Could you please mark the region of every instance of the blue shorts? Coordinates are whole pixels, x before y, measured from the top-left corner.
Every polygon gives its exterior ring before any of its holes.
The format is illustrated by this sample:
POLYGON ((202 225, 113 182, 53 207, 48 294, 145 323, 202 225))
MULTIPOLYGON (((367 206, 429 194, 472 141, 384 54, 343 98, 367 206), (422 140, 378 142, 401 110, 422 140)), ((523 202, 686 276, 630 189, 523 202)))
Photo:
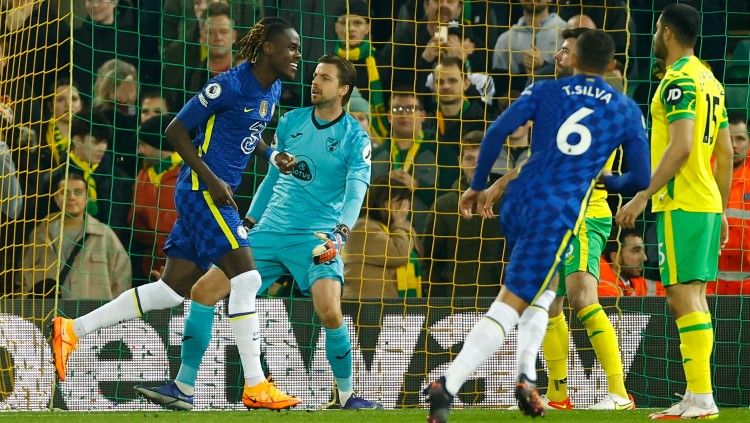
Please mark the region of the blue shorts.
POLYGON ((206 272, 211 264, 215 263, 230 251, 240 248, 250 246, 247 233, 238 212, 232 206, 228 205, 217 207, 213 202, 208 191, 175 190, 175 203, 179 216, 165 244, 164 249, 166 256, 191 261, 206 272))
POLYGON ((514 201, 508 198, 501 205, 501 216, 508 246, 511 250, 508 264, 505 268, 504 286, 511 292, 530 304, 546 289, 557 271, 561 258, 573 235, 576 219, 565 219, 553 207, 531 207, 523 201, 514 201))
POLYGON ((310 286, 318 280, 324 278, 337 280, 343 284, 343 261, 338 254, 333 261, 323 264, 317 265, 313 263, 312 250, 323 242, 312 234, 286 234, 274 231, 253 229, 249 236, 257 269, 262 277, 262 285, 259 292, 264 292, 281 276, 287 273, 291 273, 299 288, 305 295, 309 295, 310 286))

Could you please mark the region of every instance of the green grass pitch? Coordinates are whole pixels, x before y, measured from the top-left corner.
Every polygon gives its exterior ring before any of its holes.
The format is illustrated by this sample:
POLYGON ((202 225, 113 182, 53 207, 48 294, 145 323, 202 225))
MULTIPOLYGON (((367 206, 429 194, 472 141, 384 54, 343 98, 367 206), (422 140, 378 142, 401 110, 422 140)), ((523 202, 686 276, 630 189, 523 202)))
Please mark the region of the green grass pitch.
MULTIPOLYGON (((288 423, 314 423, 318 422, 335 423, 381 422, 386 423, 411 422, 425 422, 427 411, 410 409, 406 410, 372 411, 297 411, 273 412, 264 410, 243 412, 237 411, 155 412, 98 412, 94 413, 61 411, 51 412, 14 412, 0 413, 0 421, 29 422, 43 421, 59 423, 88 423, 122 421, 133 422, 166 423, 176 422, 183 423, 201 422, 242 423, 250 422, 269 423, 281 422, 288 423)), ((648 422, 648 415, 656 409, 641 409, 630 412, 581 411, 551 412, 541 419, 532 419, 536 422, 648 422)), ((517 411, 474 409, 451 411, 451 423, 497 422, 506 421, 514 422, 533 421, 530 418, 523 416, 517 411)), ((750 422, 750 408, 722 408, 720 412, 719 421, 728 422, 750 422)))

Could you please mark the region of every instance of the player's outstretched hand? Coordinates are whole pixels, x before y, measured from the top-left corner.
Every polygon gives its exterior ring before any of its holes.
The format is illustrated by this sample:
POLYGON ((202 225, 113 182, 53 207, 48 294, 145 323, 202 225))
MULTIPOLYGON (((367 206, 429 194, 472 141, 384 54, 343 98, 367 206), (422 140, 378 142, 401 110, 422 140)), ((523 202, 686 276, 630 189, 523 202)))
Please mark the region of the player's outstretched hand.
POLYGON ((462 216, 467 219, 471 219, 475 205, 478 203, 480 192, 475 191, 469 187, 461 196, 459 202, 459 210, 462 216))
POLYGON ((493 218, 498 216, 494 212, 494 207, 502 196, 509 182, 508 179, 500 178, 484 191, 484 202, 480 202, 481 207, 480 214, 485 218, 493 218))
POLYGON ((329 232, 316 232, 314 235, 324 243, 315 247, 312 252, 313 260, 314 264, 322 264, 332 261, 341 251, 349 236, 350 231, 347 225, 339 223, 335 229, 329 232))
POLYGON ((623 228, 634 228, 636 219, 642 214, 646 207, 649 198, 641 191, 618 211, 615 218, 616 223, 623 228))
POLYGON ((286 152, 280 152, 274 156, 274 163, 281 173, 286 174, 290 174, 293 170, 296 164, 296 160, 294 156, 286 152))
POLYGON ((228 184, 214 175, 213 177, 206 181, 206 184, 210 195, 215 205, 219 207, 228 206, 226 205, 232 206, 236 211, 238 208, 233 198, 233 193, 228 184))

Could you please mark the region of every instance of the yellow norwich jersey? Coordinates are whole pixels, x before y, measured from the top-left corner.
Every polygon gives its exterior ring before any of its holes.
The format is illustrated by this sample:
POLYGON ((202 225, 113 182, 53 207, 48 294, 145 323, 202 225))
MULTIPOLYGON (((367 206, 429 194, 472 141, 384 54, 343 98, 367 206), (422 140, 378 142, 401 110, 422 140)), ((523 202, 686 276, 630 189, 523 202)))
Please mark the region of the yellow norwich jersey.
POLYGON ((715 79, 711 71, 694 56, 687 56, 678 60, 668 68, 651 102, 652 131, 651 136, 651 166, 654 171, 662 158, 669 141, 668 125, 680 119, 694 119, 694 126, 690 156, 673 178, 652 197, 652 208, 654 212, 678 210, 693 212, 722 212, 722 203, 718 186, 713 176, 711 160, 719 130, 728 125, 723 86, 715 79))
MULTIPOLYGON (((612 216, 611 210, 606 200, 607 200, 608 193, 606 189, 597 184, 592 192, 586 211, 585 217, 590 218, 604 218, 612 216)), ((610 156, 603 167, 603 171, 611 171, 614 163, 616 150, 610 156)))

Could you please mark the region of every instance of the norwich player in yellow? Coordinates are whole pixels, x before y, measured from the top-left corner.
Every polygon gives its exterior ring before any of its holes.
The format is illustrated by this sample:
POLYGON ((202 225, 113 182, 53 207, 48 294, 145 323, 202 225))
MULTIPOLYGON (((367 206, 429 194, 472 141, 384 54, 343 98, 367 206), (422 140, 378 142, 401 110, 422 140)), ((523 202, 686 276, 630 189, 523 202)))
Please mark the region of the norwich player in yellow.
POLYGON ((715 280, 717 275, 719 249, 727 240, 727 224, 723 212, 726 206, 732 174, 732 146, 728 127, 723 88, 710 71, 694 54, 693 47, 696 41, 701 17, 695 9, 682 3, 665 6, 657 23, 653 42, 655 56, 664 60, 667 69, 651 103, 652 128, 651 151, 653 174, 649 188, 639 193, 617 213, 616 221, 624 227, 632 227, 636 218, 642 213, 650 197, 653 211, 656 215, 660 274, 665 287, 671 312, 675 317, 681 342, 680 347, 687 386, 683 400, 662 412, 652 414, 650 419, 703 418, 717 418, 719 412, 712 395, 710 361, 713 345, 713 327, 705 296, 705 282, 715 280), (715 156, 715 168, 710 162, 715 156))
MULTIPOLYGON (((569 410, 574 408, 568 394, 567 384, 569 341, 568 326, 563 313, 563 299, 567 294, 571 306, 584 326, 597 356, 607 376, 608 393, 589 409, 602 410, 635 410, 635 404, 626 391, 620 351, 615 330, 599 302, 597 290, 600 258, 611 230, 612 214, 607 201, 607 192, 601 187, 596 187, 591 195, 584 220, 576 237, 572 238, 560 265, 557 295, 549 310, 549 320, 543 344, 544 357, 547 363, 549 375, 548 388, 543 400, 546 409, 569 410)), ((558 77, 567 76, 573 73, 570 56, 575 51, 577 38, 590 29, 584 28, 567 29, 562 32, 563 44, 555 57, 558 77)), ((614 153, 606 163, 603 172, 611 171, 614 159, 614 153)))

